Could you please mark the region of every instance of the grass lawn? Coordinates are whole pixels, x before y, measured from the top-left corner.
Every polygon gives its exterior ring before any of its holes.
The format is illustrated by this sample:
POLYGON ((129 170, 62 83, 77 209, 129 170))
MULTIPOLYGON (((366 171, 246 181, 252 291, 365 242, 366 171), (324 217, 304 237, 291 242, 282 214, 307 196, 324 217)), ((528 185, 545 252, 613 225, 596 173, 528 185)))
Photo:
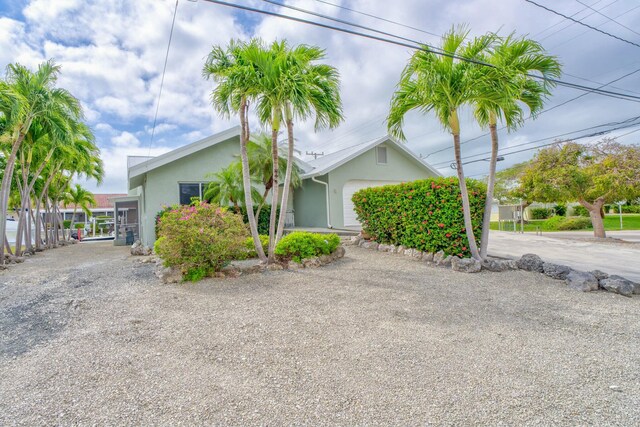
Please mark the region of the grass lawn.
MULTIPOLYGON (((623 230, 640 230, 640 215, 636 214, 622 214, 623 222, 623 230)), ((604 220, 605 229, 608 231, 613 231, 620 230, 620 219, 619 215, 611 214, 607 214, 604 220)), ((543 229, 542 224, 545 220, 532 220, 524 224, 524 232, 535 232, 539 229, 543 229)), ((491 222, 491 230, 498 230, 498 222, 491 222)), ((520 230, 520 225, 518 224, 516 229, 520 230)), ((546 232, 551 232, 550 230, 542 230, 546 232)), ((588 230, 592 228, 590 227, 584 230, 588 230)))

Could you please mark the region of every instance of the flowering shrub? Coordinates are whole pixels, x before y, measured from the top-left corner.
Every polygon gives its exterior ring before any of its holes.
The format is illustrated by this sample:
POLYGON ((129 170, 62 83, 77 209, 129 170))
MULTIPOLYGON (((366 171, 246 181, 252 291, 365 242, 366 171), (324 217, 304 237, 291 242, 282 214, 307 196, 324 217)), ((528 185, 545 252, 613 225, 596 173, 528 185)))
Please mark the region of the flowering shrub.
POLYGON ((248 231, 240 216, 224 208, 210 204, 197 202, 191 206, 175 206, 162 215, 157 225, 159 237, 154 246, 156 253, 162 258, 165 265, 180 268, 186 280, 198 280, 219 270, 231 260, 241 257, 246 253, 245 242, 248 231))
MULTIPOLYGON (((352 197, 356 214, 363 227, 363 231, 379 242, 388 244, 401 245, 423 251, 434 252, 442 250, 448 255, 456 255, 462 257, 470 256, 465 229, 460 190, 457 178, 434 178, 402 184, 368 188, 356 192, 352 197)), ((469 179, 467 183, 469 194, 473 231, 479 243, 481 230, 486 188, 481 182, 469 179)))
POLYGON ((340 238, 335 234, 322 234, 306 232, 293 232, 283 237, 278 243, 275 250, 276 255, 287 259, 291 259, 298 262, 305 258, 309 258, 325 254, 326 255, 331 254, 340 244, 340 238))

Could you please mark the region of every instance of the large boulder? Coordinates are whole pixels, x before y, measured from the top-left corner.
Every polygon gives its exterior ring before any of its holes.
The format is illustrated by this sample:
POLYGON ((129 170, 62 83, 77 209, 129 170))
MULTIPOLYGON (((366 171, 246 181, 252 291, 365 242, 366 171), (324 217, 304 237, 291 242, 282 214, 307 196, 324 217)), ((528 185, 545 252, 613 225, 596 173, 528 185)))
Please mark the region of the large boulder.
POLYGON ((346 252, 345 248, 342 246, 338 246, 334 252, 333 251, 333 256, 336 258, 343 258, 346 252))
POLYGON ((543 273, 543 266, 544 262, 542 260, 538 255, 532 254, 524 254, 517 262, 518 268, 523 270, 530 271, 538 272, 543 273))
POLYGON ((460 258, 455 256, 451 258, 451 266, 452 270, 457 271, 468 273, 477 273, 481 271, 482 265, 480 261, 473 258, 460 258))
POLYGON ((488 271, 497 272, 501 272, 511 270, 517 270, 518 268, 517 262, 515 260, 505 259, 488 259, 482 262, 482 267, 488 271))
POLYGON ((600 287, 610 292, 617 293, 624 296, 630 296, 636 291, 636 287, 634 283, 626 279, 619 276, 610 276, 609 278, 601 280, 599 282, 600 287))
POLYGON ((565 281, 570 289, 586 292, 595 291, 599 289, 599 283, 597 278, 591 273, 571 270, 566 276, 565 281))
POLYGON ((594 270, 590 272, 590 273, 594 275, 598 280, 601 280, 608 279, 610 275, 600 270, 594 270))
POLYGON ((548 276, 554 279, 560 280, 564 280, 571 273, 572 269, 567 266, 557 264, 545 262, 543 265, 543 273, 548 276))

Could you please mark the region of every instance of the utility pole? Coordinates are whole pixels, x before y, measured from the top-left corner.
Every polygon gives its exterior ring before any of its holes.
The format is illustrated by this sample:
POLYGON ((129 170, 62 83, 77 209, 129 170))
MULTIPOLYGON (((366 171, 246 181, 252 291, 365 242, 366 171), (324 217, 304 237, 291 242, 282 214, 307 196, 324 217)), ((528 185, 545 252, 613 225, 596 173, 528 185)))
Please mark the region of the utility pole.
POLYGON ((317 159, 318 156, 320 156, 324 155, 324 152, 316 152, 310 151, 312 152, 306 151, 306 155, 313 156, 314 156, 314 160, 317 159))

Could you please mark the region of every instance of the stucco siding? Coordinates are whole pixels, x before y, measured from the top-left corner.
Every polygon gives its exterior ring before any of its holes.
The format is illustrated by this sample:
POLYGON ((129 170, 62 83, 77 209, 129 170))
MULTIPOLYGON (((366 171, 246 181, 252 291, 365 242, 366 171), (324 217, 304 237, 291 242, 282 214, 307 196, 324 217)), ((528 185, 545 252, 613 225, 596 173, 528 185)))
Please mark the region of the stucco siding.
POLYGON ((330 217, 333 227, 338 228, 344 227, 343 188, 346 183, 351 180, 367 180, 397 182, 407 182, 431 177, 435 175, 429 172, 424 166, 389 144, 380 144, 387 147, 387 164, 378 164, 376 157, 376 146, 328 173, 330 197, 330 217))
MULTIPOLYGON (((295 190, 293 196, 293 203, 296 227, 327 227, 326 196, 325 186, 321 184, 314 182, 310 179, 305 179, 300 187, 295 190)), ((327 182, 327 175, 316 178, 320 181, 327 182)))

